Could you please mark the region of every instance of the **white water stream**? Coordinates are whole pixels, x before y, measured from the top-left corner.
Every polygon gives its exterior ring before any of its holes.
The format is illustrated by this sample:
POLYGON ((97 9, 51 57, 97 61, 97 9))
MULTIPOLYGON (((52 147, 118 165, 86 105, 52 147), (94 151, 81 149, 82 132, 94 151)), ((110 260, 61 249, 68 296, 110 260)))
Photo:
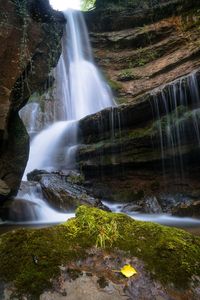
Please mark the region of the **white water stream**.
MULTIPOLYGON (((127 214, 132 218, 136 220, 152 222, 155 222, 160 224, 169 226, 186 227, 198 227, 199 229, 200 224, 200 220, 198 219, 186 217, 182 217, 170 216, 172 215, 161 213, 163 214, 152 214, 142 213, 131 211, 133 212, 125 213, 127 214)), ((124 203, 113 203, 106 201, 102 201, 105 206, 109 207, 112 212, 119 213, 124 213, 123 211, 124 203)))
MULTIPOLYGON (((56 122, 41 132, 34 138, 31 144, 29 159, 24 175, 23 180, 26 180, 26 175, 35 169, 55 170, 66 169, 70 169, 74 167, 76 148, 78 143, 77 136, 77 131, 79 120, 84 117, 99 111, 107 107, 115 106, 115 102, 110 88, 101 75, 94 63, 87 30, 83 16, 79 11, 72 10, 68 10, 64 12, 67 21, 65 31, 62 42, 62 53, 55 71, 55 90, 54 97, 59 100, 59 105, 57 115, 59 118, 56 122)), ((64 215, 50 209, 48 205, 44 200, 34 196, 34 191, 30 191, 29 195, 24 195, 19 197, 36 204, 36 209, 35 214, 38 221, 54 222, 57 218, 58 222, 69 217, 69 214, 64 215)))
POLYGON ((107 107, 115 106, 114 99, 110 88, 93 62, 93 58, 87 30, 82 14, 78 11, 68 10, 64 12, 67 22, 64 36, 62 42, 62 47, 63 51, 55 71, 56 84, 55 85, 55 97, 60 101, 62 109, 62 114, 60 114, 62 122, 57 122, 50 126, 35 137, 31 144, 30 154, 28 164, 25 171, 24 180, 27 174, 34 169, 56 169, 63 168, 67 169, 72 167, 70 162, 72 161, 75 154, 73 150, 78 143, 76 135, 79 120, 84 117, 99 111, 107 107), (66 138, 63 156, 65 156, 60 167, 57 158, 59 145, 66 138))

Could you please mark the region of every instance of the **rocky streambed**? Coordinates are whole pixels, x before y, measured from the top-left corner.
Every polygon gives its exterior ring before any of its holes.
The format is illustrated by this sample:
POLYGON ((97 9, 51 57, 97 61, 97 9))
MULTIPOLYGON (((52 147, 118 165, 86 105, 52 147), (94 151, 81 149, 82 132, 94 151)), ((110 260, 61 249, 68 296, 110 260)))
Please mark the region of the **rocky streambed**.
MULTIPOLYGON (((137 174, 137 180, 133 186, 134 179, 131 175, 128 180, 123 181, 118 177, 109 175, 101 180, 96 178, 85 178, 82 174, 75 171, 65 172, 49 172, 42 170, 35 170, 28 175, 28 181, 22 183, 19 191, 17 197, 4 202, 0 210, 1 219, 4 220, 1 230, 5 230, 6 223, 8 226, 8 230, 17 225, 24 226, 49 226, 49 224, 62 222, 69 218, 74 216, 75 209, 81 205, 86 205, 90 207, 96 207, 106 211, 112 211, 118 213, 124 213, 135 219, 145 221, 150 221, 169 226, 173 226, 189 230, 193 230, 198 234, 200 228, 199 211, 199 194, 197 189, 191 192, 191 187, 185 187, 175 191, 173 186, 164 189, 161 180, 159 184, 155 179, 149 181, 150 176, 142 180, 137 174)), ((163 184, 166 184, 166 179, 163 184)))
MULTIPOLYGON (((199 238, 186 232, 192 230, 198 236, 200 225, 194 223, 187 223, 189 219, 178 218, 179 222, 175 223, 175 218, 165 217, 162 211, 169 212, 182 201, 182 195, 167 197, 161 193, 162 189, 154 181, 144 189, 145 180, 137 183, 138 190, 129 190, 128 181, 119 183, 115 179, 106 182, 90 178, 86 178, 78 172, 64 173, 36 170, 28 175, 29 181, 22 183, 19 194, 27 196, 23 199, 18 199, 5 203, 1 211, 5 218, 15 221, 0 228, 0 232, 3 231, 0 237, 0 299, 6 300, 14 297, 18 299, 64 299, 77 300, 145 299, 149 300, 156 299, 198 299, 200 282, 199 266, 200 244, 199 238), (26 214, 39 204, 38 197, 43 199, 59 217, 63 218, 58 220, 63 224, 51 227, 52 219, 48 219, 50 223, 37 220, 36 215, 26 214), (129 278, 124 277, 119 270, 125 265, 132 265, 138 274, 129 278), (32 203, 25 198, 32 192, 37 201, 32 203), (146 221, 154 221, 170 225, 168 227, 150 222, 141 221, 141 217, 146 221), (161 206, 157 200, 162 194, 165 205, 161 206), (27 224, 27 216, 36 220, 27 224), (121 203, 116 204, 117 195, 122 199, 121 203), (170 226, 184 227, 185 230, 176 229, 170 226), (105 202, 105 194, 110 201, 105 202), (129 213, 130 217, 119 212, 129 213), (76 217, 73 213, 77 206, 76 217), (143 182, 143 193, 140 187, 143 182), (118 213, 110 213, 110 209, 118 213), (129 199, 132 194, 132 203, 129 199), (153 200, 152 193, 156 195, 153 200)), ((184 203, 191 205, 192 201, 188 197, 184 203)), ((193 193, 193 206, 198 194, 196 189, 196 197, 193 193)), ((47 207, 39 206, 39 212, 47 207)), ((48 217, 52 216, 48 210, 48 217)))

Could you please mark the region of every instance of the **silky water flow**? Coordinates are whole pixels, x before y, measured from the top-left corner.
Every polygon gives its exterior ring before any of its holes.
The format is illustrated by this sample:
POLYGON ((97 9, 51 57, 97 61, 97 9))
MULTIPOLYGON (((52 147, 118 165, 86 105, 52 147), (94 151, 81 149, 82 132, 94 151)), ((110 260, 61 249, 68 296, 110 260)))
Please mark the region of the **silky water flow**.
MULTIPOLYGON (((52 125, 48 126, 33 138, 30 148, 30 153, 28 163, 22 180, 26 180, 27 174, 35 169, 44 169, 50 171, 56 170, 71 169, 75 168, 75 156, 78 143, 77 132, 79 120, 86 116, 97 112, 107 107, 111 107, 116 105, 111 90, 109 86, 94 63, 87 28, 83 16, 81 12, 70 9, 64 12, 67 23, 62 41, 62 53, 57 66, 54 72, 55 80, 54 97, 57 101, 58 105, 54 109, 54 115, 53 120, 57 120, 52 125)), ((31 211, 32 221, 36 220, 40 222, 46 221, 48 223, 56 220, 60 221, 72 216, 69 214, 61 214, 51 209, 42 197, 42 193, 36 195, 34 188, 30 186, 30 190, 28 194, 21 191, 17 196, 31 203, 31 211)), ((31 119, 33 124, 31 124, 31 131, 34 131, 34 120, 31 119)), ((26 110, 20 114, 26 118, 26 110)), ((45 114, 52 113, 47 110, 45 114)))

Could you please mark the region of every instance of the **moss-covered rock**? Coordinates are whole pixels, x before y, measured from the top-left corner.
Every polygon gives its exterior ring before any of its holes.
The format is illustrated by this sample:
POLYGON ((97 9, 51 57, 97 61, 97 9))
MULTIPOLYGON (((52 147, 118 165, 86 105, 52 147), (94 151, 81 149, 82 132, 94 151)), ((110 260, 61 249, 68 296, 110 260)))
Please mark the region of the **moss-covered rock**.
POLYGON ((113 252, 118 249, 128 252, 132 256, 142 259, 152 276, 165 285, 172 284, 177 288, 186 289, 190 284, 191 279, 200 276, 200 238, 191 235, 182 230, 162 226, 158 224, 136 221, 125 215, 121 214, 108 213, 95 208, 89 208, 85 206, 80 206, 76 213, 76 217, 59 226, 37 230, 33 229, 29 230, 22 229, 2 235, 0 241, 0 278, 5 282, 13 282, 19 295, 23 293, 33 295, 37 298, 44 290, 51 287, 52 279, 56 277, 60 274, 60 266, 84 257, 87 255, 87 250, 94 246, 106 249, 113 252))

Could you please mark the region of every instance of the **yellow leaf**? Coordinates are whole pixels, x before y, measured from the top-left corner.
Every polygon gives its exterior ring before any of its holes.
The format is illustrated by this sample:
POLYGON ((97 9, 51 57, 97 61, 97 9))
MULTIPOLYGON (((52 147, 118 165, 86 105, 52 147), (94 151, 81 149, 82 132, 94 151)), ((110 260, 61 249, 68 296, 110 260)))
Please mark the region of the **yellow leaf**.
POLYGON ((125 265, 121 270, 121 272, 124 276, 128 278, 138 273, 137 272, 131 265, 125 265))

